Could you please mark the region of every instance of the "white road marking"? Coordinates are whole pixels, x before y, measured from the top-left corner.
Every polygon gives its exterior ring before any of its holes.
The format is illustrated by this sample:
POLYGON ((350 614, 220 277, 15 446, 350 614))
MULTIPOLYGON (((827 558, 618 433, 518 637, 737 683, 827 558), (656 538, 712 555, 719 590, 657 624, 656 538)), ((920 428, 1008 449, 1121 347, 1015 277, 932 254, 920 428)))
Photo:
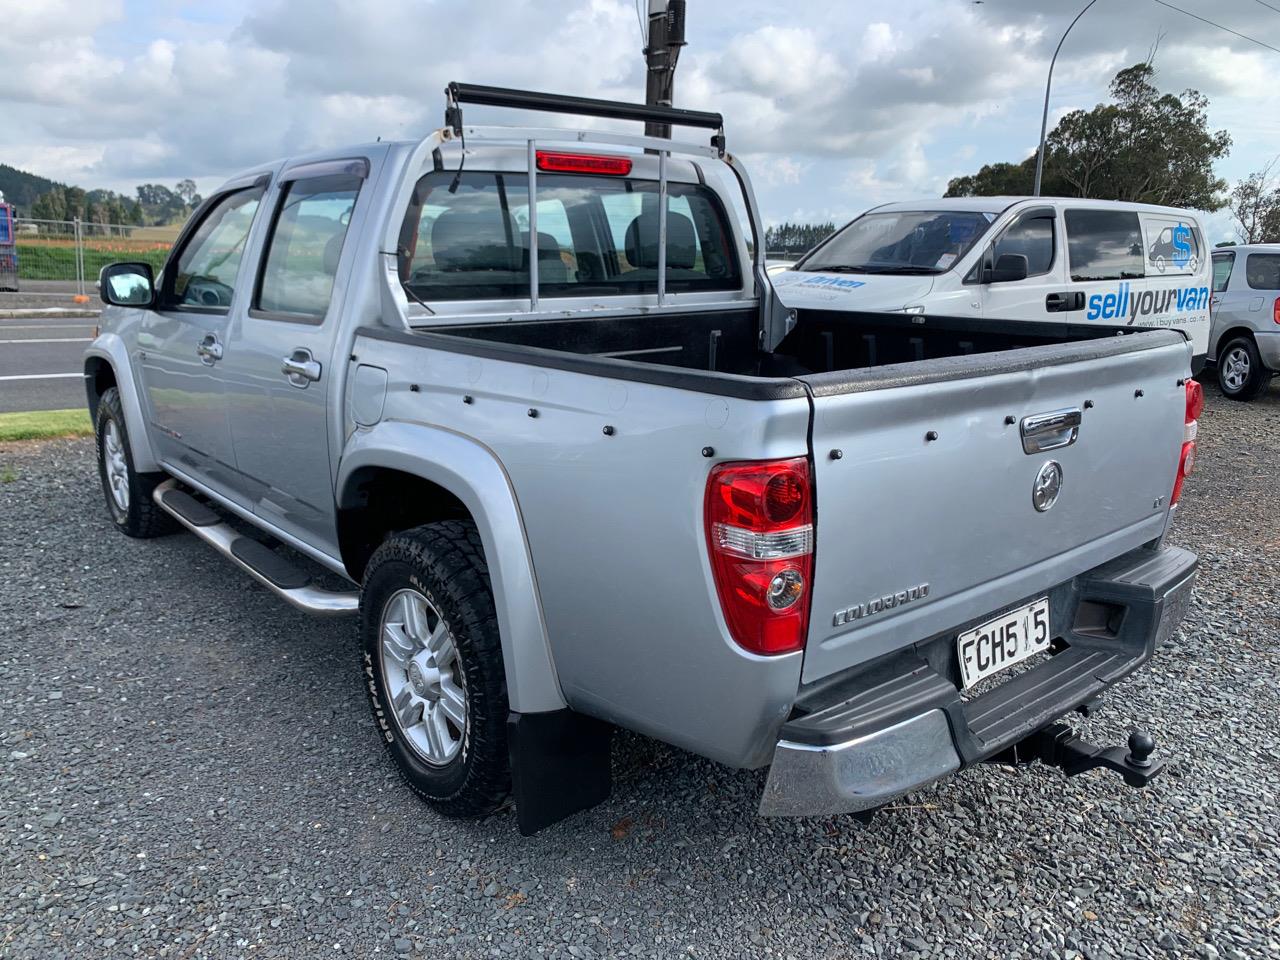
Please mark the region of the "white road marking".
POLYGON ((0 339, 0 344, 38 344, 61 343, 69 343, 92 342, 93 338, 40 338, 36 339, 29 338, 25 339, 0 339))
POLYGON ((82 373, 58 373, 56 374, 14 375, 0 376, 0 382, 14 381, 75 378, 82 379, 86 376, 82 373))
POLYGON ((0 331, 25 330, 53 330, 76 329, 90 329, 94 327, 94 323, 88 322, 74 324, 68 323, 28 324, 8 324, 0 319, 0 331))

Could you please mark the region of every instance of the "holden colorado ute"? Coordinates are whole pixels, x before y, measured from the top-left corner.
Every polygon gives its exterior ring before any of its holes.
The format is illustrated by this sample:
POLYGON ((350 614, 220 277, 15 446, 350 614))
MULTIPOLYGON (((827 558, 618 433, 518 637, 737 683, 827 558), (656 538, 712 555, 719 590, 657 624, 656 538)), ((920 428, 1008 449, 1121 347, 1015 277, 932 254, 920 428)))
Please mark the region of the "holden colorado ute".
MULTIPOLYGON (((759 806, 764 815, 859 813, 980 761, 1044 761, 1072 773, 1103 766, 1142 786, 1161 768, 1151 736, 1136 730, 1128 747, 1091 746, 1060 721, 1143 664, 1184 615, 1198 561, 1163 538, 1193 460, 1201 392, 1190 376, 1191 345, 1180 330, 846 311, 839 300, 792 307, 778 299, 765 273, 761 223, 746 173, 727 147, 720 115, 452 83, 442 128, 419 142, 377 142, 259 166, 231 179, 194 213, 157 277, 143 263, 114 264, 101 272, 102 331, 87 350, 84 369, 107 509, 124 535, 150 538, 180 524, 302 612, 358 616, 362 675, 383 744, 411 787, 443 815, 475 818, 514 800, 519 829, 532 832, 608 796, 610 731, 623 726, 737 768, 771 767, 759 806), (711 129, 710 142, 685 142, 588 129, 481 127, 462 111, 475 104, 711 129)), ((1012 276, 1008 253, 980 273, 985 288, 1012 276)))

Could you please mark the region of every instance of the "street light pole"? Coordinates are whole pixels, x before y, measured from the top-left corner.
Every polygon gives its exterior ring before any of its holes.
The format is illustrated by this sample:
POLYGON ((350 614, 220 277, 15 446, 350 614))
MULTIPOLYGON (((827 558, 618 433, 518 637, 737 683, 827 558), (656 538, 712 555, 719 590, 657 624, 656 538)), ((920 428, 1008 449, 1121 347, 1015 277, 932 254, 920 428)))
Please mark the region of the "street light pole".
POLYGON ((1034 184, 1034 196, 1040 196, 1046 144, 1047 124, 1053 70, 1058 55, 1070 31, 1081 18, 1098 0, 1090 0, 1072 21, 1060 39, 1055 50, 1049 66, 1043 110, 1034 184))

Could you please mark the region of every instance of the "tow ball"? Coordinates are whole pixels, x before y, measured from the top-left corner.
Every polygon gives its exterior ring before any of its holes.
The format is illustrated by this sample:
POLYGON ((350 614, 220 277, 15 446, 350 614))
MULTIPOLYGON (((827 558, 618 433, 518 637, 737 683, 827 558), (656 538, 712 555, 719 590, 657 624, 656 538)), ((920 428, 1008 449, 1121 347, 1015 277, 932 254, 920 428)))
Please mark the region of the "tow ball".
POLYGON ((1130 733, 1127 747, 1100 747, 1076 735, 1070 726, 1062 722, 1055 722, 990 758, 990 762, 1023 765, 1036 761, 1060 768, 1068 778, 1099 767, 1119 773, 1130 787, 1143 788, 1165 768, 1166 760, 1153 756, 1156 746, 1154 737, 1145 730, 1136 729, 1130 733))

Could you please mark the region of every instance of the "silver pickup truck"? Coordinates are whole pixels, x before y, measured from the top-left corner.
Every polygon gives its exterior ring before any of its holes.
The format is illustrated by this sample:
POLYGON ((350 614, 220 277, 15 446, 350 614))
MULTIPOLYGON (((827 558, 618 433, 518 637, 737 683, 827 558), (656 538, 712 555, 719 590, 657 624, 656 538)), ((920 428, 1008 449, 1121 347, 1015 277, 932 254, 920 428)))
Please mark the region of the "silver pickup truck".
MULTIPOLYGON (((761 813, 813 815, 871 811, 893 797, 981 761, 1043 761, 1073 773, 1102 766, 1141 786, 1161 768, 1149 735, 1137 730, 1127 746, 1094 747, 1061 722, 1146 661, 1184 614, 1197 558, 1162 541, 1193 457, 1201 396, 1182 333, 848 311, 841 293, 858 278, 814 275, 824 294, 792 308, 765 275, 761 222, 745 170, 727 150, 720 115, 453 83, 447 90, 444 127, 420 141, 375 143, 262 165, 230 180, 193 214, 159 276, 137 262, 104 268, 102 329, 85 356, 107 510, 123 534, 149 538, 182 525, 294 606, 314 614, 358 614, 363 676, 382 739, 410 786, 445 816, 484 816, 514 797, 519 828, 531 833, 609 795, 611 730, 624 726, 740 769, 769 767, 761 813), (474 126, 462 111, 472 104, 712 129, 709 144, 587 130, 474 126)), ((1027 272, 1005 255, 974 277, 982 284, 1027 272)))

